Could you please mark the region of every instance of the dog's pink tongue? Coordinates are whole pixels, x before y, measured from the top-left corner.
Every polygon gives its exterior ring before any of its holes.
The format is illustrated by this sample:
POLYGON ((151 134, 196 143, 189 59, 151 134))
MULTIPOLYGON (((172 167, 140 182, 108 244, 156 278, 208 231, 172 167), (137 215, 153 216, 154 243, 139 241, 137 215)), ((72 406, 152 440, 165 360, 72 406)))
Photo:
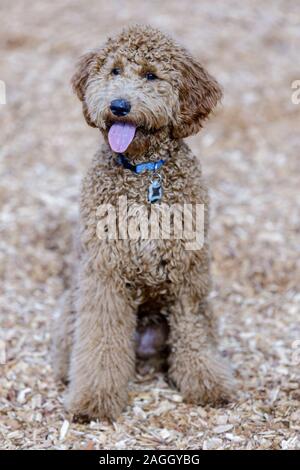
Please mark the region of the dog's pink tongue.
POLYGON ((123 122, 115 122, 111 127, 108 134, 108 138, 110 146, 113 151, 117 153, 121 153, 126 151, 133 139, 136 131, 136 126, 132 124, 123 122))

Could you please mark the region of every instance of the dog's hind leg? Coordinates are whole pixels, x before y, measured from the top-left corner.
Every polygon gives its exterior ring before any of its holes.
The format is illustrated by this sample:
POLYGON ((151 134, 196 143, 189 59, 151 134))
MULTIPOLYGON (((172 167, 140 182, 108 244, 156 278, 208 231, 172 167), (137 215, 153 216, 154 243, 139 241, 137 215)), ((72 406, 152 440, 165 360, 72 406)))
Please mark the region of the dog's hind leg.
POLYGON ((75 326, 75 317, 74 294, 73 290, 69 289, 61 300, 61 304, 53 323, 52 330, 52 362, 54 373, 56 380, 66 383, 68 382, 68 377, 71 351, 75 326))

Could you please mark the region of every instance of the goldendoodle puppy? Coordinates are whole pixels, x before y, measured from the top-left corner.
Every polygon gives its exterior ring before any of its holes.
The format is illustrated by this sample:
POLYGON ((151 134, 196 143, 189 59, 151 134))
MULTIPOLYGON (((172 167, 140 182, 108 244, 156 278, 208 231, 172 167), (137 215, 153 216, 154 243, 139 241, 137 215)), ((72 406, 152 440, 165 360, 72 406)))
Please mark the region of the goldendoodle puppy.
POLYGON ((109 39, 104 46, 83 56, 72 81, 75 92, 82 103, 84 116, 89 125, 101 129, 105 142, 95 156, 84 180, 81 195, 79 248, 74 270, 73 284, 66 296, 63 309, 57 321, 54 336, 54 365, 57 378, 70 382, 65 405, 75 414, 115 419, 127 403, 128 384, 134 373, 136 356, 144 359, 167 355, 168 377, 187 401, 198 404, 228 400, 232 394, 232 377, 218 351, 212 312, 207 299, 210 287, 208 240, 208 198, 198 162, 182 139, 198 132, 211 111, 222 97, 219 85, 189 53, 159 31, 147 26, 134 26, 109 39), (193 213, 178 209, 193 206, 203 208, 203 243, 189 246, 175 215, 193 213), (151 222, 159 220, 157 227, 162 228, 161 216, 166 208, 172 209, 173 231, 171 236, 144 235, 145 226, 132 237, 132 228, 146 221, 147 229, 150 219, 143 216, 151 213, 151 222))

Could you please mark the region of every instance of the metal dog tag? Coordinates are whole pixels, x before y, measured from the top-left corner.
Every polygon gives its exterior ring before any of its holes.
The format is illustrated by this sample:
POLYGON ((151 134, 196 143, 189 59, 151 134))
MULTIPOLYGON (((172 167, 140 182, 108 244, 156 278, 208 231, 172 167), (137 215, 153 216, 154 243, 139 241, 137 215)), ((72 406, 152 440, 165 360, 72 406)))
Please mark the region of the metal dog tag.
POLYGON ((163 191, 161 183, 161 178, 158 179, 154 179, 151 183, 148 189, 148 202, 150 203, 154 203, 162 199, 163 191))

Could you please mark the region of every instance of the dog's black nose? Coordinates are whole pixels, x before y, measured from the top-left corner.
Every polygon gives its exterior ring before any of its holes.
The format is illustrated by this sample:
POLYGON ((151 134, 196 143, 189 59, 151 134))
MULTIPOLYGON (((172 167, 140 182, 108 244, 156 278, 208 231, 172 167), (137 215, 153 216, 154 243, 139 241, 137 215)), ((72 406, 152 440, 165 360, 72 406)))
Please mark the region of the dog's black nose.
POLYGON ((129 102, 123 99, 116 99, 112 101, 110 105, 110 108, 113 114, 117 116, 124 116, 128 114, 130 112, 131 106, 129 102))

